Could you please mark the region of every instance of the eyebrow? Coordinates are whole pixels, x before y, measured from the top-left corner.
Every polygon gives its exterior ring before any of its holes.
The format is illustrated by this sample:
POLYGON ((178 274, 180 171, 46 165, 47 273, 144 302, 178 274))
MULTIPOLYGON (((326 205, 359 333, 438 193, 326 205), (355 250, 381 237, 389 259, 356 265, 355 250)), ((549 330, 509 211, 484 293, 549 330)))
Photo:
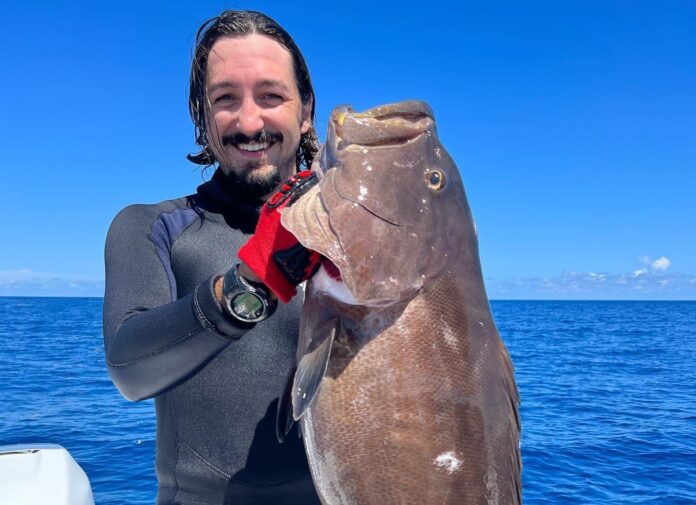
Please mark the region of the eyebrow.
POLYGON ((221 88, 236 88, 239 86, 238 85, 230 81, 225 80, 215 83, 208 87, 207 92, 210 93, 217 90, 221 88))
MULTIPOLYGON (((273 87, 281 89, 288 93, 292 90, 283 82, 278 80, 271 79, 267 79, 263 80, 256 84, 255 88, 264 87, 273 87)), ((241 87, 236 83, 231 81, 225 80, 212 84, 209 88, 208 86, 207 92, 210 93, 222 88, 230 88, 235 89, 241 87)))
MULTIPOLYGON (((260 81, 253 87, 258 88, 279 88, 289 93, 291 89, 283 81, 279 81, 275 79, 265 79, 262 81, 260 81)), ((208 94, 221 88, 239 88, 239 84, 231 81, 220 81, 208 87, 208 94)))
POLYGON ((269 80, 264 80, 259 83, 258 83, 257 87, 276 87, 281 89, 288 93, 292 90, 283 82, 278 80, 267 79, 269 80))

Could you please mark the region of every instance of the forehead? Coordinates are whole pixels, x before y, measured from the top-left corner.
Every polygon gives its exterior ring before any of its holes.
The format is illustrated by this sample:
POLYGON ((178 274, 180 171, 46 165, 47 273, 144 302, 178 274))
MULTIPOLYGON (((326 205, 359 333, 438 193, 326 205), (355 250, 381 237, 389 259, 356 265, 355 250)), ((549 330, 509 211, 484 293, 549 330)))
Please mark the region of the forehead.
POLYGON ((222 81, 228 81, 232 84, 241 85, 259 80, 279 80, 294 88, 295 82, 292 57, 288 49, 273 39, 264 35, 253 34, 243 37, 222 37, 214 43, 209 54, 207 66, 207 86, 222 81))

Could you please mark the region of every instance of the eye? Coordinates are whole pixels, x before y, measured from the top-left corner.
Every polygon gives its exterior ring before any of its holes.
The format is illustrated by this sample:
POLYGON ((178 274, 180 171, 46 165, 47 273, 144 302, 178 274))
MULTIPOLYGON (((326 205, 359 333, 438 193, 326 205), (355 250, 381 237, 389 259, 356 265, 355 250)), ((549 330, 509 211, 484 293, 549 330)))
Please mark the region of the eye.
POLYGON ((262 98, 265 103, 270 105, 274 105, 282 103, 285 99, 285 97, 276 93, 275 93, 270 92, 263 95, 262 98))
POLYGON ((426 173, 426 181, 430 190, 434 191, 438 191, 442 189, 445 185, 445 178, 444 173, 437 169, 433 169, 426 173))
POLYGON ((214 103, 219 105, 223 105, 231 103, 234 99, 234 95, 227 93, 229 94, 224 94, 219 96, 215 98, 214 103))

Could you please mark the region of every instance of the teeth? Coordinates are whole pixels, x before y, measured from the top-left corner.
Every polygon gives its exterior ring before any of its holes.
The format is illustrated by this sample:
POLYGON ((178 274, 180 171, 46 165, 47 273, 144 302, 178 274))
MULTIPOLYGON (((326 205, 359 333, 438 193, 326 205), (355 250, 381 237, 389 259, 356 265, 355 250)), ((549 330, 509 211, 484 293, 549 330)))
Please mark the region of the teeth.
POLYGON ((261 143, 239 144, 237 144, 237 147, 241 150, 252 152, 255 152, 268 148, 269 144, 268 142, 265 142, 261 143))

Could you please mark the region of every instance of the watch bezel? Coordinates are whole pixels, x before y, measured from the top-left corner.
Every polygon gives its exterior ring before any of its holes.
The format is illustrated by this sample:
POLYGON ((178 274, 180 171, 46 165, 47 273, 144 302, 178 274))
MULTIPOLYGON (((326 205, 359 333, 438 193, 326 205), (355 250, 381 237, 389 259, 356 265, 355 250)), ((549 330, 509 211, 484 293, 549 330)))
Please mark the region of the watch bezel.
POLYGON ((273 308, 270 297, 266 291, 262 286, 255 285, 240 276, 237 270, 238 264, 234 269, 233 275, 236 286, 231 287, 226 284, 232 271, 225 275, 223 286, 223 296, 226 307, 226 312, 233 317, 242 322, 249 323, 256 323, 264 320, 270 316, 273 308), (247 317, 237 311, 233 301, 240 295, 251 295, 258 299, 262 305, 262 311, 257 317, 247 317))

